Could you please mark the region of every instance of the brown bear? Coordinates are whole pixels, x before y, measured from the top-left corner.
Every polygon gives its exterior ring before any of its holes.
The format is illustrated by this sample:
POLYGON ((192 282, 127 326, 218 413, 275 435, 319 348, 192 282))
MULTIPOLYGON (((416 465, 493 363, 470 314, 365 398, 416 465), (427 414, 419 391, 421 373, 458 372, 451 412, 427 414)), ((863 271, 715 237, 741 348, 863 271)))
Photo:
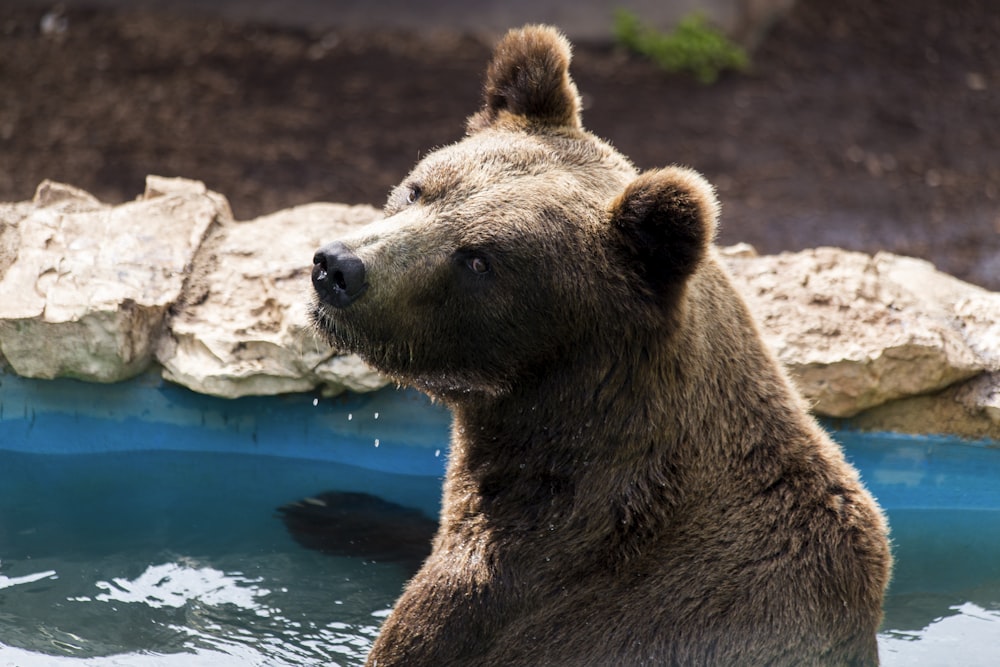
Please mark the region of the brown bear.
POLYGON ((314 320, 335 346, 358 353, 377 369, 446 403, 455 414, 440 524, 431 554, 403 592, 375 642, 369 666, 872 665, 878 662, 876 635, 891 562, 884 516, 840 450, 814 420, 770 352, 713 247, 718 206, 712 189, 699 174, 678 166, 639 174, 628 160, 581 127, 579 95, 568 73, 570 44, 553 28, 531 26, 511 32, 498 44, 486 76, 483 107, 469 119, 464 139, 427 155, 389 196, 384 219, 320 249, 313 258, 314 320))

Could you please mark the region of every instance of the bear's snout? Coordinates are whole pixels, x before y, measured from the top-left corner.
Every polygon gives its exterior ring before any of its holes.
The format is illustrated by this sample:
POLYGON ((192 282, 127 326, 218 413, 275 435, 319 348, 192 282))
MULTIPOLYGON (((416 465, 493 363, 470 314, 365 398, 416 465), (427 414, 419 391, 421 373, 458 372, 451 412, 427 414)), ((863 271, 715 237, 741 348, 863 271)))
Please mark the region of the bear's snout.
POLYGON ((366 273, 363 261, 340 241, 329 244, 319 249, 313 257, 312 283, 321 301, 336 308, 347 307, 363 294, 367 288, 366 273))

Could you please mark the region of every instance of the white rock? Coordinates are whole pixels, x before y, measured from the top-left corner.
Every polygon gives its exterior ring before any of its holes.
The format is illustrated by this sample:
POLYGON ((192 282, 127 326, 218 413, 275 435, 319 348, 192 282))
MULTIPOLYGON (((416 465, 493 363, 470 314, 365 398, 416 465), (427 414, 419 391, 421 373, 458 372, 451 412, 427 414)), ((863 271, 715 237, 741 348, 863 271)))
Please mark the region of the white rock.
POLYGON ((313 297, 310 277, 312 255, 316 249, 352 228, 381 217, 373 207, 332 204, 309 204, 245 222, 228 221, 216 228, 198 252, 182 307, 169 323, 169 331, 158 346, 157 357, 164 369, 164 377, 202 393, 226 397, 276 394, 310 390, 324 384, 329 394, 349 389, 368 392, 387 383, 357 359, 341 357, 314 333, 307 311, 313 297))
POLYGON ((39 186, 32 204, 0 204, 0 294, 0 353, 15 372, 26 377, 51 378, 65 376, 100 382, 118 381, 137 374, 148 366, 167 310, 181 294, 185 273, 211 222, 230 214, 228 205, 219 195, 207 195, 202 184, 190 181, 176 181, 173 193, 110 208, 74 187, 46 181, 39 186))
POLYGON ((991 294, 936 271, 928 262, 886 254, 872 256, 830 248, 761 257, 730 257, 726 260, 768 340, 818 414, 845 418, 895 399, 932 393, 990 369, 994 365, 985 352, 989 346, 971 336, 973 325, 962 323, 955 306, 984 299, 991 294))

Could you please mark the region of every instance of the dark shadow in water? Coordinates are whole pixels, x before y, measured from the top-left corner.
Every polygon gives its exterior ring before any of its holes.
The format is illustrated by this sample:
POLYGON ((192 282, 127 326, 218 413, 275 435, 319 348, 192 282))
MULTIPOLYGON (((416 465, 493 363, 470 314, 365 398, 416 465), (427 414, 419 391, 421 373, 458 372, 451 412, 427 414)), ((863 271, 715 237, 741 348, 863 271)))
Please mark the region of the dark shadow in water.
POLYGON ((389 502, 373 495, 355 492, 328 491, 308 498, 281 506, 277 510, 290 534, 302 546, 333 555, 359 558, 370 561, 398 563, 414 574, 431 551, 431 541, 438 528, 437 522, 428 518, 418 510, 389 502))

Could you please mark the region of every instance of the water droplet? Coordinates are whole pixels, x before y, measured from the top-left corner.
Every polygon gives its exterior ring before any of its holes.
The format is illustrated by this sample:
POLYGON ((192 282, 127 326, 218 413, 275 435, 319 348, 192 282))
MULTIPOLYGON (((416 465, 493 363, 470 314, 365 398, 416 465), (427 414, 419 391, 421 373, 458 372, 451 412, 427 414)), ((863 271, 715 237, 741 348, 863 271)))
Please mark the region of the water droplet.
POLYGON ((374 445, 377 449, 378 448, 380 444, 380 440, 376 438, 374 441, 374 445))
POLYGON ((312 404, 314 407, 318 406, 318 398, 314 398, 312 402, 312 404))
POLYGON ((353 418, 353 414, 351 413, 349 413, 347 417, 348 421, 351 421, 353 418))
POLYGON ((379 412, 374 412, 374 419, 379 419, 379 412))
POLYGON ((439 457, 441 452, 441 450, 439 449, 437 449, 434 454, 435 457, 439 457))

